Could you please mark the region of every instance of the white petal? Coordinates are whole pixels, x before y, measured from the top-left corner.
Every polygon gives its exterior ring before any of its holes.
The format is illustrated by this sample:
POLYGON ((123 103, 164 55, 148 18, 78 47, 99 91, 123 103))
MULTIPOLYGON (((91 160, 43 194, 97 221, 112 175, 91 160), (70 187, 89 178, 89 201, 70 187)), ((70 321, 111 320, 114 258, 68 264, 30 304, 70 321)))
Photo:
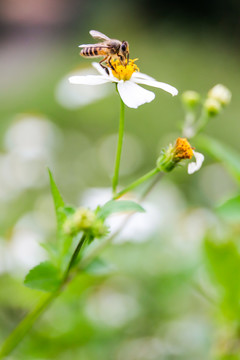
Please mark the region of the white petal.
POLYGON ((193 151, 196 161, 197 162, 192 162, 188 164, 188 174, 192 174, 200 169, 204 160, 204 155, 200 153, 193 151))
POLYGON ((106 70, 104 69, 103 68, 99 63, 95 62, 93 62, 92 65, 102 76, 108 76, 106 70))
POLYGON ((119 82, 119 80, 115 77, 112 75, 112 73, 111 69, 107 69, 109 70, 109 76, 106 71, 106 70, 102 68, 102 66, 98 63, 94 62, 93 64, 92 62, 92 66, 105 78, 108 79, 109 83, 110 81, 113 82, 119 82))
POLYGON ((136 108, 142 104, 151 102, 155 97, 154 93, 145 89, 130 81, 120 81, 117 86, 118 88, 119 93, 123 101, 128 107, 132 108, 136 108))
POLYGON ((133 73, 131 78, 134 79, 135 82, 137 82, 137 78, 138 79, 154 80, 154 81, 156 80, 152 77, 146 74, 139 72, 135 72, 133 73))
POLYGON ((100 75, 87 75, 85 76, 73 76, 69 77, 69 82, 73 84, 90 85, 98 85, 103 84, 109 82, 111 82, 111 80, 107 78, 100 75))
POLYGON ((168 92, 174 96, 178 94, 178 90, 174 87, 168 84, 161 82, 155 81, 157 80, 144 79, 136 78, 138 79, 134 79, 134 80, 136 83, 146 85, 155 87, 160 88, 168 92))

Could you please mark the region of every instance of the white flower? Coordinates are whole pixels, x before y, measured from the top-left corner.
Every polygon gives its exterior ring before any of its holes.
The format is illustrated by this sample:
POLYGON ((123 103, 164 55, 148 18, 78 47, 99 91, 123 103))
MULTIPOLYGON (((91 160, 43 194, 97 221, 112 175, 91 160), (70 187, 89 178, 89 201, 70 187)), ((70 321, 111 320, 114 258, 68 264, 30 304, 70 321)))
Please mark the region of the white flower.
POLYGON ((193 150, 193 153, 196 161, 194 162, 189 163, 188 166, 188 174, 192 174, 200 169, 204 160, 204 155, 200 153, 193 150))
POLYGON ((109 70, 109 76, 107 73, 98 63, 93 63, 94 68, 100 73, 99 75, 71 76, 69 79, 70 83, 74 84, 89 85, 99 85, 111 82, 116 83, 119 94, 123 101, 128 107, 133 108, 138 108, 140 105, 151 102, 155 97, 154 93, 141 87, 136 84, 151 86, 162 89, 168 92, 174 96, 178 94, 178 90, 172 86, 168 84, 161 82, 156 81, 155 79, 147 75, 137 71, 138 69, 133 60, 129 60, 128 65, 124 66, 117 63, 115 65, 115 71, 109 70))

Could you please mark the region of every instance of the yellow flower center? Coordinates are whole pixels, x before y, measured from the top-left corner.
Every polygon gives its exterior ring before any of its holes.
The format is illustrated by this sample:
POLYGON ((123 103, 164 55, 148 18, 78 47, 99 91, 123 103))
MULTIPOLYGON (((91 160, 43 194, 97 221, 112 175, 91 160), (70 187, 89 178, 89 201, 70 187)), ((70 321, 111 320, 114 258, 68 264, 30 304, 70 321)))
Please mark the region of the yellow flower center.
POLYGON ((112 61, 112 65, 114 69, 114 71, 112 68, 112 74, 117 78, 120 80, 125 80, 123 81, 129 80, 134 72, 139 71, 139 69, 135 63, 134 62, 139 59, 130 59, 126 65, 122 65, 119 59, 116 59, 113 63, 112 61))
POLYGON ((193 156, 193 149, 189 143, 186 138, 178 138, 176 141, 174 148, 174 154, 175 160, 177 160, 179 161, 183 159, 191 159, 193 156))

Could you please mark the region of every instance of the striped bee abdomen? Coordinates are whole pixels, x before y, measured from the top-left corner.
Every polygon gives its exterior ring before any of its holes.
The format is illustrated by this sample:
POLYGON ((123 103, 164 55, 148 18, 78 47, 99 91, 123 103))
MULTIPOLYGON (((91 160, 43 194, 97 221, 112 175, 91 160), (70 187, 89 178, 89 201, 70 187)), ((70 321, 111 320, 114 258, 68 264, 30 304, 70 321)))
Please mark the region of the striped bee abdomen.
POLYGON ((106 54, 106 48, 98 47, 86 47, 81 50, 80 55, 84 57, 94 57, 105 56, 106 54))

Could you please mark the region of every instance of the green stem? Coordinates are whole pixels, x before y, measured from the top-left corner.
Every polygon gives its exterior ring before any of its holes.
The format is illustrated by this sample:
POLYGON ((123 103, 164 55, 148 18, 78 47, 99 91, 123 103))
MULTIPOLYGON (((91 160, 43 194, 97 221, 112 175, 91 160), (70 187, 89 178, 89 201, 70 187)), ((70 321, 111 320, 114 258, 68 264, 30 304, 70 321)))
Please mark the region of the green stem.
POLYGON ((194 124, 196 120, 196 116, 195 111, 191 110, 188 109, 186 113, 185 120, 182 126, 182 133, 183 137, 189 137, 189 131, 190 133, 192 132, 194 128, 194 124))
POLYGON ((113 199, 117 199, 124 195, 126 193, 132 190, 136 187, 143 183, 144 182, 149 179, 156 174, 159 173, 159 169, 157 168, 155 168, 153 169, 138 179, 122 190, 116 194, 115 195, 113 198, 113 199))
POLYGON ((205 109, 203 109, 201 114, 196 124, 195 129, 195 135, 196 135, 200 132, 201 132, 208 122, 209 121, 209 117, 205 109))
POLYGON ((66 271, 64 280, 65 279, 67 278, 70 271, 75 264, 76 261, 79 253, 85 241, 87 236, 85 235, 87 234, 83 234, 83 235, 78 244, 69 262, 69 264, 66 271))
POLYGON ((125 106, 121 98, 120 97, 121 105, 120 116, 119 125, 118 140, 117 151, 115 161, 115 168, 113 177, 112 182, 112 186, 113 196, 114 194, 115 196, 118 183, 119 175, 119 171, 121 156, 123 140, 124 130, 125 109, 125 106))
POLYGON ((59 290, 55 292, 50 294, 44 295, 40 300, 34 309, 27 314, 27 315, 13 331, 5 341, 0 351, 0 359, 1 359, 8 355, 19 343, 33 325, 38 317, 44 312, 53 300, 54 299, 60 294, 59 290))
POLYGON ((69 273, 74 266, 78 255, 86 239, 86 235, 84 233, 78 244, 70 260, 66 271, 61 284, 58 289, 54 292, 43 296, 37 304, 35 308, 26 315, 26 316, 13 331, 5 341, 0 351, 0 359, 8 355, 19 343, 23 339, 25 335, 31 328, 37 319, 47 308, 50 304, 61 292, 64 286, 68 281, 69 273))

